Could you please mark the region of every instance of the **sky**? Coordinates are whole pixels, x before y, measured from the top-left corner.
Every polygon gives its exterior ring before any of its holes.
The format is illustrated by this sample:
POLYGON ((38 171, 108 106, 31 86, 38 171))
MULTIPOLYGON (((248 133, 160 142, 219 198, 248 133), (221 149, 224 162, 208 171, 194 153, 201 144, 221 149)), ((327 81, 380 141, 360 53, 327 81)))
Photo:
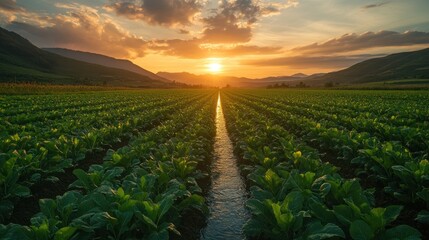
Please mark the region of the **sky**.
POLYGON ((429 0, 93 0, 89 1, 43 0, 0 0, 0 26, 17 33, 28 39, 38 47, 58 47, 103 54, 117 58, 128 59, 151 72, 189 72, 197 74, 215 73, 223 75, 256 78, 290 75, 297 73, 311 74, 338 70, 367 59, 398 52, 417 50, 429 47, 429 0))

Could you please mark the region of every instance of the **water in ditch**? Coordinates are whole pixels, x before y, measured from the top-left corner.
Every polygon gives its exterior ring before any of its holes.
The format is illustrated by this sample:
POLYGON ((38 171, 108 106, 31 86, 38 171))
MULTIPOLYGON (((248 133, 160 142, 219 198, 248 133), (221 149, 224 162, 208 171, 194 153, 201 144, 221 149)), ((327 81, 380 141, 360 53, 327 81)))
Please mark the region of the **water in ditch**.
POLYGON ((216 136, 214 149, 215 153, 215 157, 211 167, 212 171, 212 179, 211 188, 209 192, 208 201, 210 212, 206 227, 201 231, 201 239, 209 240, 214 239, 246 239, 242 231, 243 226, 249 218, 249 214, 245 208, 245 203, 247 199, 245 186, 238 167, 236 158, 233 153, 233 146, 226 129, 225 120, 222 109, 220 95, 218 99, 216 119, 216 136))

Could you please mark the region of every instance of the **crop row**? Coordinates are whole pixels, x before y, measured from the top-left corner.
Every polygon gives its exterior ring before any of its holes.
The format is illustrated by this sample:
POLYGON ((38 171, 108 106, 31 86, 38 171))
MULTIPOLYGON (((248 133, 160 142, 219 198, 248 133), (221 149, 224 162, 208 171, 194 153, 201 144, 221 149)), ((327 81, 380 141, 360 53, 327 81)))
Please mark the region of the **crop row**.
POLYGON ((55 199, 40 199, 41 212, 32 217, 30 226, 12 224, 0 226, 0 238, 7 239, 85 239, 101 238, 106 239, 128 239, 133 238, 156 239, 168 239, 171 233, 179 234, 176 227, 180 220, 181 214, 190 209, 196 209, 205 213, 206 208, 196 179, 202 177, 203 173, 197 170, 198 164, 209 161, 214 135, 214 118, 216 98, 216 94, 206 94, 206 97, 181 107, 171 115, 170 119, 150 130, 140 133, 132 138, 128 146, 121 148, 116 151, 111 150, 106 154, 105 161, 100 165, 92 165, 87 172, 77 168, 73 173, 78 179, 70 186, 71 190, 55 199))
MULTIPOLYGON (((336 108, 331 106, 329 107, 325 105, 323 110, 318 108, 314 104, 303 108, 301 102, 289 102, 279 101, 272 98, 262 98, 255 96, 246 96, 247 99, 252 100, 257 100, 271 107, 286 111, 294 114, 298 114, 307 118, 313 119, 317 119, 318 122, 330 127, 348 130, 355 130, 361 132, 367 132, 383 141, 399 141, 413 153, 422 154, 429 152, 429 131, 427 128, 415 127, 411 127, 422 122, 417 119, 414 119, 412 125, 409 120, 407 125, 398 126, 391 123, 398 117, 403 116, 403 112, 401 115, 389 115, 387 121, 379 120, 383 116, 378 115, 376 118, 371 118, 369 113, 365 112, 358 114, 351 114, 347 112, 336 112, 325 110, 328 109, 336 108)), ((321 106, 327 103, 321 103, 320 106, 321 106)))
POLYGON ((338 116, 345 115, 354 118, 365 119, 391 125, 398 126, 418 127, 423 129, 428 128, 429 124, 427 117, 429 113, 428 99, 425 93, 413 92, 367 92, 345 91, 315 91, 299 92, 289 91, 286 95, 283 91, 275 92, 270 91, 269 96, 262 92, 253 91, 250 95, 246 90, 239 93, 244 94, 248 97, 256 97, 260 99, 265 99, 286 105, 298 107, 302 109, 312 109, 338 116))
POLYGON ((374 205, 374 197, 371 191, 363 189, 357 179, 345 179, 337 173, 337 168, 330 164, 322 162, 317 151, 304 143, 273 120, 273 115, 269 115, 262 109, 251 107, 234 97, 232 93, 223 94, 224 110, 228 129, 239 155, 243 158, 244 166, 250 184, 251 197, 247 204, 252 214, 252 218, 245 227, 245 231, 249 236, 273 239, 328 239, 332 238, 363 239, 418 239, 421 235, 417 230, 407 225, 392 225, 401 212, 402 206, 393 205, 378 207, 374 205))
POLYGON ((143 129, 156 124, 189 103, 202 98, 205 94, 197 94, 189 96, 179 94, 176 98, 160 101, 155 98, 151 101, 143 102, 120 109, 112 109, 104 114, 98 113, 77 115, 78 121, 73 121, 67 116, 58 120, 50 126, 35 125, 34 129, 21 132, 1 139, 0 168, 0 184, 1 188, 0 199, 2 206, 0 210, 0 223, 5 221, 11 214, 13 210, 13 202, 19 198, 27 197, 31 194, 29 187, 33 184, 44 179, 58 180, 50 175, 54 173, 61 172, 66 168, 71 167, 85 157, 86 153, 99 150, 102 145, 118 141, 125 136, 129 136, 139 128, 143 129))
POLYGON ((140 91, 132 92, 129 91, 126 93, 120 91, 106 92, 93 92, 74 94, 64 94, 42 95, 20 96, 22 95, 4 97, 0 102, 0 117, 11 117, 22 114, 28 115, 30 113, 48 112, 73 110, 77 108, 89 106, 96 107, 105 105, 116 102, 120 103, 137 100, 144 101, 148 101, 152 99, 163 98, 167 98, 171 95, 168 91, 157 90, 150 92, 146 92, 142 95, 140 91))
POLYGON ((413 206, 421 210, 417 216, 415 216, 416 220, 423 223, 428 223, 429 213, 429 162, 424 158, 428 158, 427 153, 414 157, 409 150, 397 142, 383 142, 365 132, 361 133, 354 130, 350 131, 326 126, 321 122, 311 119, 305 117, 296 112, 290 112, 256 101, 241 99, 249 106, 263 112, 280 125, 284 126, 305 141, 325 151, 334 151, 338 157, 338 160, 348 165, 352 164, 356 166, 364 176, 370 174, 370 177, 381 183, 384 187, 384 191, 393 196, 405 204, 413 203, 413 206))

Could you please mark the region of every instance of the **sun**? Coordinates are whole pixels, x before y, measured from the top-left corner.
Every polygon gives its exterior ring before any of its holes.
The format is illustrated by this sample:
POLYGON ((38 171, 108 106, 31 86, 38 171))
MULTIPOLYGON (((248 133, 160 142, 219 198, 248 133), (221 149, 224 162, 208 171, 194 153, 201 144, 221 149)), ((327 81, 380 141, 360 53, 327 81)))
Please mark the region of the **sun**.
POLYGON ((222 69, 222 65, 219 63, 211 63, 207 65, 208 69, 209 72, 214 73, 219 73, 222 69))

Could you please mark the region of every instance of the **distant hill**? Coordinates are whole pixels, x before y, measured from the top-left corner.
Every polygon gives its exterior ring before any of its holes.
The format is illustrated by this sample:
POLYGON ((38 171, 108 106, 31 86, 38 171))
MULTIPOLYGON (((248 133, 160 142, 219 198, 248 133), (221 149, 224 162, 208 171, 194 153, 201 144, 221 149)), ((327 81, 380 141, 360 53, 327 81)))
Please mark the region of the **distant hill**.
POLYGON ((165 72, 159 72, 156 74, 169 80, 192 85, 218 86, 224 86, 229 85, 235 87, 264 87, 275 84, 287 83, 292 81, 301 80, 308 76, 301 73, 290 76, 282 76, 253 79, 251 78, 238 77, 228 76, 223 76, 207 74, 203 75, 197 75, 186 72, 173 73, 165 72))
POLYGON ((344 84, 361 84, 375 82, 395 80, 420 79, 429 79, 429 48, 417 51, 398 53, 379 58, 370 59, 356 64, 346 69, 326 74, 322 76, 309 79, 304 79, 304 83, 312 85, 322 85, 329 82, 344 84))
POLYGON ((242 83, 240 82, 250 80, 246 78, 233 77, 217 75, 210 74, 198 75, 186 72, 168 73, 170 72, 158 72, 157 75, 170 80, 181 83, 193 85, 214 86, 224 86, 228 84, 234 86, 238 87, 242 87, 242 83))
POLYGON ((128 60, 122 59, 118 59, 103 55, 94 53, 73 50, 61 48, 41 48, 44 50, 65 57, 85 62, 92 63, 108 67, 121 69, 133 72, 153 79, 168 82, 170 81, 157 75, 145 69, 140 67, 132 62, 128 60))
POLYGON ((297 73, 290 76, 293 77, 299 77, 303 78, 304 77, 308 77, 308 75, 301 73, 297 73))
POLYGON ((0 28, 0 82, 31 82, 53 84, 107 85, 112 86, 147 87, 168 87, 171 85, 136 73, 120 69, 106 67, 100 65, 83 62, 57 55, 38 48, 29 42, 28 40, 13 32, 0 28))

